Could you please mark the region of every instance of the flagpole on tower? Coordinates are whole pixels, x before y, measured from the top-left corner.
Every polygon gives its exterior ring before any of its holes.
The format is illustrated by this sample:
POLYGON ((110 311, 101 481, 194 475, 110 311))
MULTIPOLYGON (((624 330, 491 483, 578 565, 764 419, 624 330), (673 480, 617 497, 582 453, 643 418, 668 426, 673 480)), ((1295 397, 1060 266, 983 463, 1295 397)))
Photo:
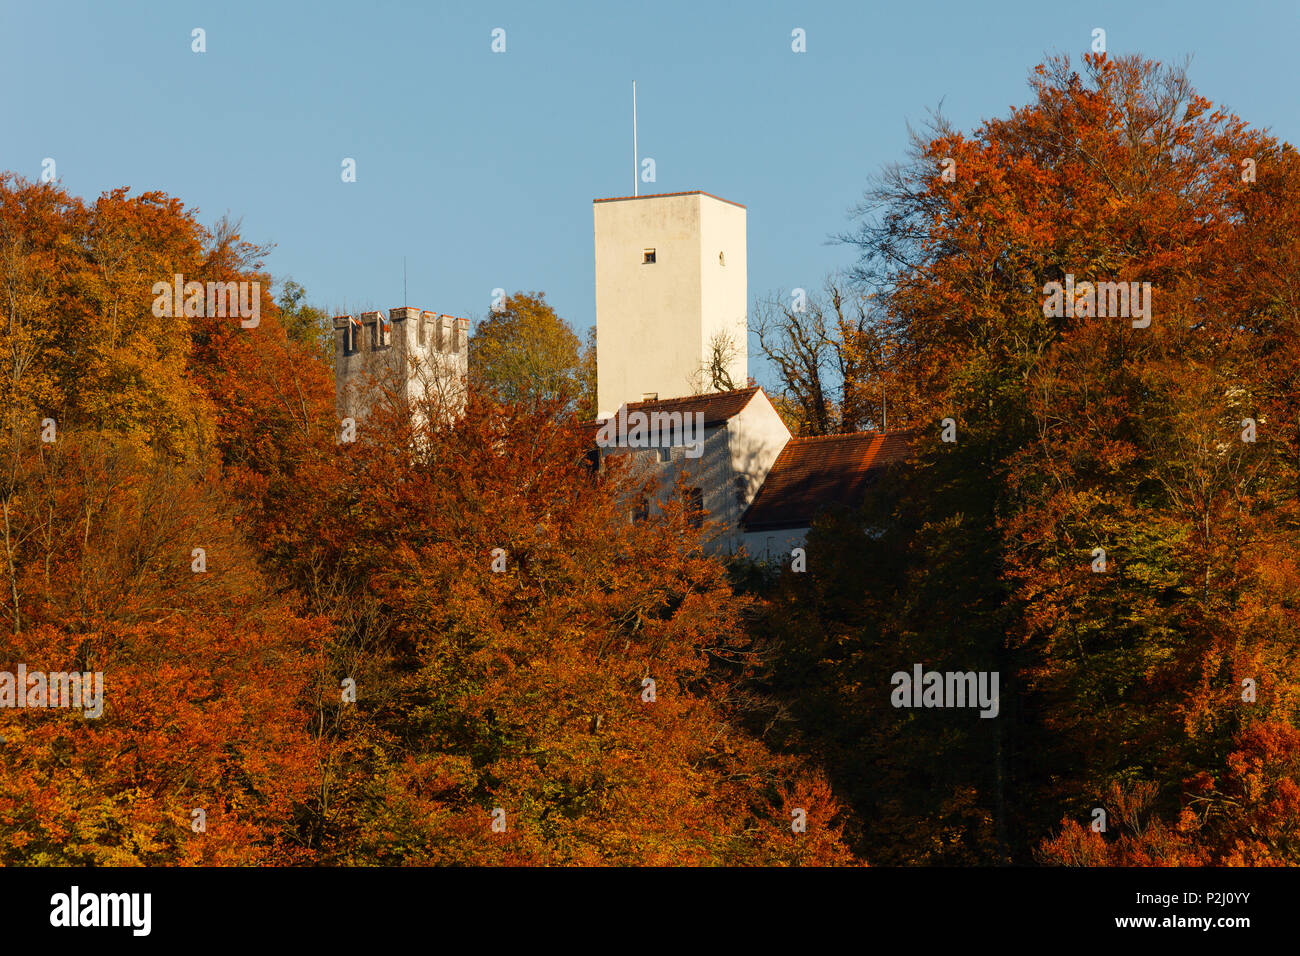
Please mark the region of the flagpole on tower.
POLYGON ((639 195, 638 155, 637 132, 637 114, 636 91, 636 83, 634 80, 632 85, 633 99, 633 115, 634 137, 634 197, 639 195))

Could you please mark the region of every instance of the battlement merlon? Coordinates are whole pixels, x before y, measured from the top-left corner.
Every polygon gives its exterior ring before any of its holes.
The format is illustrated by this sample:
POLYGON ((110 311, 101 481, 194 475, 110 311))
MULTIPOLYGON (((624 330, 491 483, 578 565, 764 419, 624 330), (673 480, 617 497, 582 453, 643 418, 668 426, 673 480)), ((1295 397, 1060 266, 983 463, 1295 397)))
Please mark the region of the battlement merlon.
POLYGON ((445 314, 423 311, 419 317, 420 323, 418 341, 422 343, 432 341, 434 350, 447 354, 463 354, 467 352, 469 320, 445 314))
POLYGON ((333 322, 334 333, 342 339, 343 351, 354 353, 363 350, 363 342, 370 350, 389 346, 394 340, 417 346, 427 352, 455 355, 466 355, 468 348, 469 319, 410 307, 397 307, 389 310, 387 317, 380 311, 363 312, 358 316, 349 315, 335 316, 333 322))

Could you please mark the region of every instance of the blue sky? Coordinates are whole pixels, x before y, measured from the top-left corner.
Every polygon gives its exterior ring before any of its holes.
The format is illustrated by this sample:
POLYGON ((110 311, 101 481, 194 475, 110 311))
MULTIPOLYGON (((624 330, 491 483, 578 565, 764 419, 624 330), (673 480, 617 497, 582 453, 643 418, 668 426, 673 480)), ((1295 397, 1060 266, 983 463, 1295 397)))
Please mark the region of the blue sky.
POLYGON ((1192 54, 1191 77, 1201 93, 1292 144, 1300 140, 1299 2, 1005 2, 569 3, 227 2, 73 3, 0 1, 0 166, 35 179, 50 156, 65 187, 89 200, 113 186, 163 190, 196 207, 207 225, 224 213, 243 218, 246 238, 278 243, 267 264, 276 278, 293 277, 325 308, 389 307, 402 303, 402 258, 406 255, 410 304, 478 319, 488 312, 492 289, 539 290, 580 330, 595 322, 591 199, 632 192, 631 81, 638 81, 641 154, 656 160, 657 181, 642 193, 703 189, 748 206, 750 298, 797 286, 816 288, 827 273, 852 263, 852 250, 830 243, 873 172, 904 155, 908 129, 937 105, 964 130, 1027 100, 1027 73, 1048 54, 1086 52, 1094 26, 1105 28, 1110 53, 1138 52, 1170 63, 1192 54), (191 52, 191 29, 206 30, 207 53, 191 52), (357 182, 340 181, 343 158, 357 160, 357 182), (791 30, 806 30, 807 53, 791 52, 791 30), (490 51, 496 27, 506 29, 506 53, 490 51))

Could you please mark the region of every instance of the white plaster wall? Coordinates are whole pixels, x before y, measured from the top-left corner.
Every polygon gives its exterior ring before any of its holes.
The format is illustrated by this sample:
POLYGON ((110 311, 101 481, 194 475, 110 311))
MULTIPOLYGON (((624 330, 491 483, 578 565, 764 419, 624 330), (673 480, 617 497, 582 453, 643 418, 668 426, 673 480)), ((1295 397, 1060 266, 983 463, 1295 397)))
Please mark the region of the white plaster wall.
POLYGON ((729 367, 735 387, 745 387, 747 375, 747 287, 746 210, 738 205, 698 193, 676 196, 657 196, 598 201, 593 204, 597 325, 598 406, 602 415, 613 414, 622 403, 640 401, 647 392, 666 400, 699 392, 702 366, 707 364, 711 339, 720 330, 728 331, 739 348, 729 367), (655 248, 656 262, 646 265, 642 257, 645 249, 655 248))
MULTIPOLYGON (((617 453, 632 457, 634 474, 655 475, 658 483, 656 495, 652 502, 652 513, 675 491, 678 475, 685 473, 688 487, 700 487, 707 522, 731 520, 732 524, 722 529, 722 534, 710 546, 710 552, 729 551, 734 534, 734 495, 732 481, 730 436, 724 423, 705 429, 703 453, 697 458, 686 457, 684 448, 601 451, 604 454, 617 453)), ((629 513, 633 505, 629 502, 629 513)))
POLYGON ((728 480, 730 493, 726 502, 725 516, 720 511, 717 519, 725 521, 728 530, 725 545, 727 551, 737 551, 742 541, 740 519, 763 483, 776 459, 791 437, 790 432, 764 393, 758 390, 741 412, 729 419, 726 425, 728 436, 728 480))
POLYGON ((714 553, 732 553, 739 549, 744 539, 740 518, 753 499, 791 434, 766 395, 757 391, 744 409, 725 422, 705 429, 703 455, 694 459, 687 457, 683 447, 671 448, 667 460, 658 449, 635 452, 639 467, 653 471, 659 479, 658 500, 672 494, 678 474, 685 472, 690 486, 701 488, 708 521, 716 525, 717 537, 711 542, 710 551, 714 553))
POLYGON ((701 307, 700 350, 705 364, 711 354, 711 341, 715 334, 726 333, 736 347, 728 368, 734 388, 744 388, 747 383, 747 213, 744 207, 708 196, 701 196, 701 307))
POLYGON ((613 414, 622 403, 640 401, 646 392, 655 392, 661 399, 691 394, 690 374, 699 365, 701 294, 699 197, 689 195, 618 200, 593 203, 597 326, 598 404, 601 414, 613 414), (643 264, 643 249, 656 249, 656 263, 643 264))
POLYGON ((742 542, 748 557, 767 563, 778 563, 788 567, 792 561, 791 552, 794 548, 804 546, 808 528, 793 528, 758 532, 747 532, 742 535, 742 542))

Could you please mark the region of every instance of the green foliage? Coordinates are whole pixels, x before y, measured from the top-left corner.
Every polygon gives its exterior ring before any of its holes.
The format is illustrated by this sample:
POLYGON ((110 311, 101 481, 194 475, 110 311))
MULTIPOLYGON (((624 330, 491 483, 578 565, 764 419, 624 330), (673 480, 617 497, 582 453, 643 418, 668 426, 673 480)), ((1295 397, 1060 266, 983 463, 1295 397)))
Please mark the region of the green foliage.
POLYGON ((548 402, 560 398, 568 411, 587 410, 593 403, 591 397, 594 386, 594 352, 590 340, 586 351, 567 322, 546 302, 544 293, 515 293, 505 300, 502 307, 477 324, 469 340, 469 360, 471 383, 494 392, 503 400, 513 402, 548 402))
POLYGON ((280 310, 280 320, 290 340, 304 346, 314 354, 318 354, 327 365, 332 367, 334 356, 333 318, 328 313, 305 302, 306 290, 292 279, 287 279, 284 284, 277 304, 280 310))

